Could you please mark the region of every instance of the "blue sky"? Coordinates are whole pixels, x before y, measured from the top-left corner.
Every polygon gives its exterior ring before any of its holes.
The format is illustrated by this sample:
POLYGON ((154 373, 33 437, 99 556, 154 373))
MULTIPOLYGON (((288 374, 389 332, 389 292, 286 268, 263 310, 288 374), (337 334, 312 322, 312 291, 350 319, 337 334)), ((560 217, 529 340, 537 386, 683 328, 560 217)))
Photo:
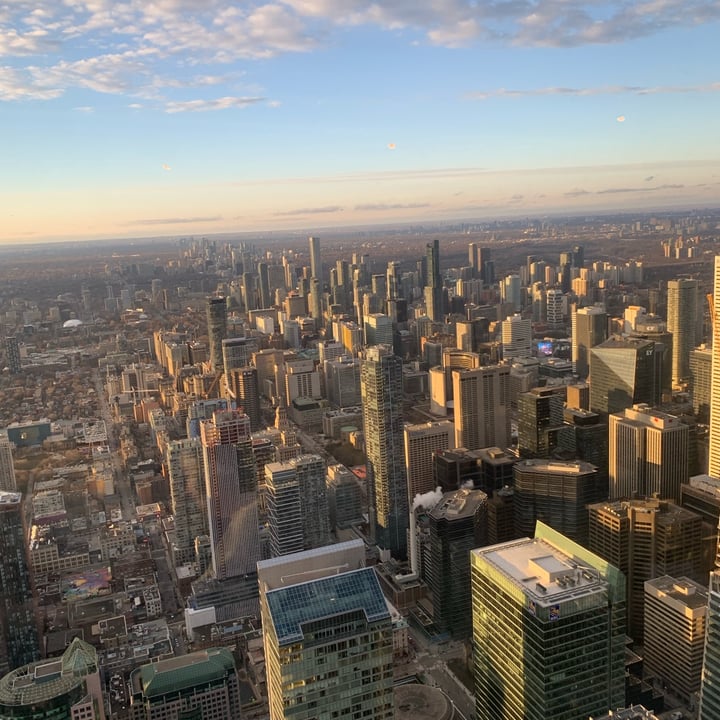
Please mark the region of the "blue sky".
POLYGON ((292 229, 361 224, 644 208, 717 206, 720 190, 718 34, 720 2, 707 0, 654 0, 632 3, 573 0, 392 0, 375 4, 359 0, 280 0, 254 3, 207 0, 16 0, 0 4, 0 130, 4 142, 0 189, 0 242, 292 229))

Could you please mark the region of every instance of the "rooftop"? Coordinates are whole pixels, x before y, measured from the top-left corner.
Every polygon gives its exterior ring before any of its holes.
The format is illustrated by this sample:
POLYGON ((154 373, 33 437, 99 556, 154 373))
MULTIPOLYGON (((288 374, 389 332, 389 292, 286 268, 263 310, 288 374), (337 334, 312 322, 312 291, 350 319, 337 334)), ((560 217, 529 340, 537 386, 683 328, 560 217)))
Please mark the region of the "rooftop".
POLYGON ((361 609, 369 622, 391 618, 377 578, 373 569, 363 568, 358 570, 343 573, 270 591, 266 595, 266 599, 279 644, 286 645, 302 641, 304 636, 303 625, 308 622, 331 617, 361 609))
POLYGON ((472 517, 480 506, 487 502, 487 496, 483 491, 463 488, 458 490, 450 492, 444 494, 442 498, 431 510, 430 515, 433 519, 437 520, 446 519, 451 520, 472 517))

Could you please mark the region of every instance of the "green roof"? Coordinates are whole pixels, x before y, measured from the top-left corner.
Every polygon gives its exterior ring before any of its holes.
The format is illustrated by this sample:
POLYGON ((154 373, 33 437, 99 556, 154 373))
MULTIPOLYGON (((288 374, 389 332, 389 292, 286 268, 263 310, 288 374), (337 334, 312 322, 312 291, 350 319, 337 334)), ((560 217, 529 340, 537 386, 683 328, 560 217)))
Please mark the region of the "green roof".
MULTIPOLYGON (((235 662, 231 652, 226 648, 211 648, 206 650, 145 665, 134 672, 138 674, 139 684, 144 696, 149 698, 171 694, 190 687, 201 685, 225 678, 229 672, 235 672, 235 662)), ((137 687, 135 677, 133 677, 133 686, 137 687)))

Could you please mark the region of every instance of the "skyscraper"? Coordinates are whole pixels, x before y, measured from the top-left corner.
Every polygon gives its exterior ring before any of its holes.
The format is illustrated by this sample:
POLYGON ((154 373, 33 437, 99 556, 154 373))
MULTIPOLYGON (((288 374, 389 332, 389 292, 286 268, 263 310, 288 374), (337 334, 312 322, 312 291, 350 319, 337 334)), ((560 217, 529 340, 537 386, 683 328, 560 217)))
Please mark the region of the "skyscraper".
POLYGON ((470 550, 487 544, 487 495, 479 490, 462 488, 443 495, 440 501, 429 512, 429 538, 430 560, 424 576, 432 593, 434 622, 441 631, 450 633, 453 637, 465 639, 470 637, 472 630, 470 569, 470 550))
POLYGON ((614 336, 591 349, 590 405, 590 409, 603 415, 619 412, 637 403, 647 403, 653 405, 659 403, 662 380, 662 348, 658 348, 655 342, 638 338, 614 336))
POLYGON ((521 315, 515 314, 504 320, 501 325, 503 353, 503 358, 507 360, 519 357, 530 357, 532 353, 532 323, 530 319, 523 319, 521 315))
POLYGON ((223 363, 222 342, 227 336, 227 307, 225 297, 208 297, 206 306, 207 314, 207 321, 210 355, 210 365, 212 370, 217 373, 223 372, 223 363))
POLYGON ((212 419, 201 422, 200 430, 203 449, 209 526, 212 549, 213 568, 217 579, 221 580, 254 573, 260 556, 258 522, 257 485, 256 467, 253 455, 249 416, 236 410, 214 411, 212 419))
POLYGON ((720 296, 720 256, 716 256, 714 264, 714 296, 713 339, 711 390, 709 434, 709 454, 708 474, 714 477, 720 477, 720 346, 720 296))
POLYGON ((667 329, 672 335, 672 379, 673 385, 678 386, 689 379, 689 355, 699 342, 696 333, 699 293, 698 280, 683 278, 668 281, 667 292, 667 329))
POLYGON ((564 388, 538 388, 518 395, 518 447, 522 456, 548 458, 561 443, 560 438, 562 433, 566 431, 563 415, 564 399, 564 388))
POLYGON ((574 310, 571 315, 572 325, 572 354, 573 372, 583 379, 588 378, 590 367, 590 349, 606 340, 608 336, 608 319, 604 306, 591 306, 574 310))
POLYGON ((407 533, 409 522, 409 509, 403 447, 402 386, 402 360, 393 354, 391 348, 384 346, 377 346, 366 349, 361 366, 361 394, 363 405, 363 420, 367 462, 367 479, 369 491, 369 511, 372 541, 378 546, 389 551, 397 558, 405 558, 407 548, 407 533))
POLYGON ((481 720, 580 720, 624 705, 625 588, 622 573, 582 547, 539 523, 535 539, 523 539, 471 551, 476 717, 481 720))
POLYGON ((260 394, 257 368, 250 366, 231 369, 226 376, 226 382, 229 395, 235 402, 235 406, 245 412, 249 417, 252 431, 255 432, 261 429, 262 422, 260 402, 260 394))
POLYGON ((454 446, 454 428, 452 423, 447 420, 414 425, 404 425, 404 436, 405 461, 407 476, 409 502, 411 503, 417 494, 423 494, 434 490, 433 467, 433 455, 438 452, 454 446))
POLYGON ((424 292, 426 309, 426 313, 433 322, 438 322, 442 320, 443 316, 443 283, 440 268, 439 242, 436 238, 432 243, 428 243, 426 247, 427 269, 427 282, 424 292))
POLYGON ((609 416, 609 487, 611 500, 636 496, 652 496, 656 494, 660 497, 680 503, 680 486, 688 480, 689 428, 676 417, 656 411, 645 405, 638 405, 609 416))
POLYGON ((289 720, 293 718, 367 718, 371 720, 390 720, 394 717, 393 700, 393 664, 392 619, 373 568, 364 568, 364 546, 357 540, 259 562, 258 567, 270 720, 289 720))
POLYGON ((245 367, 251 364, 253 354, 259 350, 258 339, 250 337, 244 337, 240 338, 227 338, 222 340, 223 371, 227 374, 233 369, 245 367))
POLYGON ((455 424, 455 446, 473 450, 489 447, 507 447, 510 440, 510 365, 493 365, 473 369, 452 371, 453 394, 455 406, 454 412, 455 424))
MULTIPOLYGON (((706 632, 698 720, 716 720, 720 715, 720 570, 715 570, 710 573, 709 599, 707 613, 707 627, 706 632)), ((716 272, 718 267, 716 258, 716 272)))
POLYGON ((38 630, 34 612, 33 594, 28 567, 25 522, 21 493, 0 492, 0 676, 14 669, 39 659, 39 647, 38 630))
POLYGON ((322 274, 322 265, 321 254, 320 237, 311 236, 308 238, 309 244, 311 278, 317 279, 322 287, 322 283, 323 279, 322 274))
POLYGON ((12 452, 13 446, 6 437, 0 435, 0 492, 15 492, 17 488, 14 467, 13 456, 12 452))
POLYGON ((198 438, 170 441, 167 446, 166 455, 172 512, 174 518, 176 542, 173 553, 176 564, 192 561, 194 557, 195 538, 207 534, 207 504, 203 471, 203 463, 202 446, 198 438))
POLYGON ((598 503, 588 506, 589 518, 589 549, 620 569, 627 578, 628 634, 639 641, 643 634, 644 581, 663 575, 699 577, 702 565, 702 517, 673 503, 652 498, 598 503))

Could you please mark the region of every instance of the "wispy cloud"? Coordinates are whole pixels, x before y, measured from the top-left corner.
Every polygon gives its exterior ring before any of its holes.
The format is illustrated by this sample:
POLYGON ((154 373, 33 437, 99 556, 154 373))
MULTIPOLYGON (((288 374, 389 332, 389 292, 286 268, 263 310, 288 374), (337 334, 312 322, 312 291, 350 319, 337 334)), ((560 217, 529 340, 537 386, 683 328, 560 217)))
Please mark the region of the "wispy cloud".
POLYGON ((185 224, 218 222, 223 220, 223 216, 201 216, 199 217, 182 217, 160 218, 141 219, 132 221, 124 224, 127 226, 144 226, 167 225, 185 224))
POLYGON ((293 209, 291 210, 273 213, 276 216, 296 216, 316 214, 321 214, 341 212, 344 208, 342 206, 334 205, 329 206, 313 207, 293 209))
POLYGON ((639 86, 627 86, 615 85, 580 88, 555 86, 527 89, 510 89, 502 88, 486 91, 477 91, 466 93, 465 98, 473 100, 487 100, 493 98, 513 98, 539 96, 587 96, 628 94, 637 95, 675 94, 720 92, 720 82, 697 85, 639 86))
POLYGON ((596 191, 596 194, 600 195, 607 194, 619 194, 643 192, 654 192, 666 190, 680 189, 686 186, 682 184, 663 184, 665 185, 633 187, 613 188, 609 188, 596 191))
POLYGON ((223 110, 234 108, 243 108, 260 103, 265 102, 266 98, 258 97, 237 97, 228 96, 224 97, 211 99, 200 99, 185 101, 167 102, 165 106, 165 112, 171 114, 185 112, 203 112, 223 110))
POLYGON ((404 209, 417 209, 430 207, 430 203, 422 202, 424 203, 409 203, 405 204, 401 203, 385 204, 381 203, 375 204, 359 204, 354 207, 354 211, 384 211, 404 209))

